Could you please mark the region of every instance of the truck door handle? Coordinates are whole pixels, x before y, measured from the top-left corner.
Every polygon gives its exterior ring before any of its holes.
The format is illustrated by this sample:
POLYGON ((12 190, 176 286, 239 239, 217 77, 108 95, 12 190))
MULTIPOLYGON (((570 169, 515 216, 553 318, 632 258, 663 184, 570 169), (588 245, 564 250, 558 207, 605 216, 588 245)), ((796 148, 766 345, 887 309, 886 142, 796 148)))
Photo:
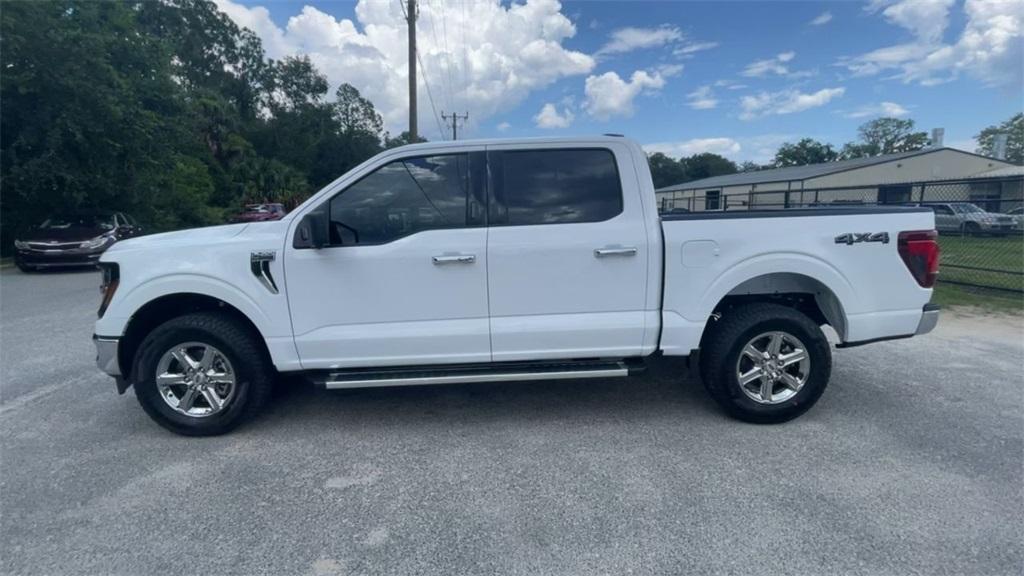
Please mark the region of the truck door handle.
POLYGON ((433 256, 432 261, 434 265, 441 265, 457 263, 469 264, 475 262, 475 255, 469 254, 464 255, 447 255, 433 256))
POLYGON ((595 257, 601 258, 611 256, 635 256, 638 252, 638 248, 634 247, 615 247, 613 248, 605 248, 595 249, 594 252, 595 257))

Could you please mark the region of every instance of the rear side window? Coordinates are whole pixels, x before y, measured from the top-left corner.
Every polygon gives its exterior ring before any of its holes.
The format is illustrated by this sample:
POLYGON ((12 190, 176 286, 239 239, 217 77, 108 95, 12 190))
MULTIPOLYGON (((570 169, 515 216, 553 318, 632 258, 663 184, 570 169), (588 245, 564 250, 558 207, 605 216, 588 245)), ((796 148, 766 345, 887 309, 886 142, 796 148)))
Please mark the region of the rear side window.
POLYGON ((623 209, 622 189, 614 155, 606 149, 577 149, 573 150, 537 150, 504 152, 502 160, 501 192, 507 213, 507 224, 512 225, 524 225, 595 222, 607 220, 621 213, 623 209))
POLYGON ((382 244, 425 230, 463 227, 467 226, 467 206, 470 182, 468 156, 463 154, 403 159, 387 164, 344 190, 330 201, 330 240, 332 245, 353 245, 382 244))

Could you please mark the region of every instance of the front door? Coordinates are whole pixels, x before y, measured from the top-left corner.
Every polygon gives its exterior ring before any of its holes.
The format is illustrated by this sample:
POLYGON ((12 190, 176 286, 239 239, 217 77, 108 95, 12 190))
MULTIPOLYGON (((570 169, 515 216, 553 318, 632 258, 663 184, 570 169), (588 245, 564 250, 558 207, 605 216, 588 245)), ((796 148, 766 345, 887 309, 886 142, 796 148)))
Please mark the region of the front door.
POLYGON ((641 351, 645 323, 644 314, 647 281, 648 245, 635 172, 625 149, 620 156, 606 148, 541 148, 502 151, 499 146, 487 148, 490 174, 490 224, 487 253, 488 259, 492 354, 494 361, 638 356, 641 351))
POLYGON ((286 248, 286 281, 296 346, 304 369, 409 365, 490 361, 487 291, 486 230, 482 197, 486 169, 482 153, 454 153, 401 159, 386 164, 334 195, 323 208, 329 210, 329 246, 319 249, 286 248))

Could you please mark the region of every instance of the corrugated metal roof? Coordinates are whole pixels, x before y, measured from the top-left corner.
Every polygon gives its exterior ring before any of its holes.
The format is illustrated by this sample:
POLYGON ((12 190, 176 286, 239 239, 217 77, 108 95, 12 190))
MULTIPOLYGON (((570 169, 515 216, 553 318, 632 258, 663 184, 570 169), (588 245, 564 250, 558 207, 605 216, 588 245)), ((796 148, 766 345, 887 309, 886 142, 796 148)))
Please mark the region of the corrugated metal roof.
POLYGON ((693 189, 748 185, 772 182, 799 181, 857 168, 866 167, 914 156, 929 154, 942 150, 951 150, 967 154, 971 153, 949 148, 937 148, 832 162, 748 172, 717 176, 656 189, 656 192, 667 192, 693 189))
POLYGON ((969 178, 995 178, 1019 176, 1024 176, 1024 166, 1015 165, 1013 166, 1003 167, 973 175, 969 178))

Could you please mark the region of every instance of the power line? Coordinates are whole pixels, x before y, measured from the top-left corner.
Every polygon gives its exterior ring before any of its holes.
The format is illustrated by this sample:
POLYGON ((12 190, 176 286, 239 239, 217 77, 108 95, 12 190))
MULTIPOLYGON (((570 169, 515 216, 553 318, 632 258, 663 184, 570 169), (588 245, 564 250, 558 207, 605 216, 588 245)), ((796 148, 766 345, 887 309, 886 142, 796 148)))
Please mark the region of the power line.
POLYGON ((452 64, 451 53, 449 48, 447 32, 447 17, 444 0, 441 0, 441 9, 442 27, 447 68, 447 73, 450 93, 452 91, 452 101, 450 105, 454 110, 454 84, 452 74, 452 64))
MULTIPOLYGON (((430 0, 426 0, 431 9, 428 11, 431 21, 430 29, 434 39, 435 45, 440 49, 442 44, 437 34, 437 15, 434 2, 430 0)), ((445 71, 442 71, 440 81, 441 89, 441 95, 445 100, 449 108, 453 106, 452 90, 450 82, 445 83, 445 71)))
POLYGON ((461 27, 463 64, 462 69, 464 92, 464 100, 468 99, 468 92, 471 80, 470 75, 468 52, 468 45, 466 39, 466 30, 468 26, 468 21, 466 9, 469 0, 465 0, 461 3, 462 15, 461 27))
POLYGON ((437 110, 432 96, 432 92, 430 88, 430 84, 428 80, 426 70, 422 62, 418 49, 416 53, 416 58, 419 63, 420 69, 421 69, 424 82, 433 113, 434 118, 436 122, 442 139, 447 139, 445 136, 445 130, 442 126, 440 119, 438 117, 437 110))
POLYGON ((452 141, 457 140, 457 124, 460 119, 464 121, 468 119, 468 112, 460 116, 458 113, 454 113, 449 116, 442 111, 441 117, 447 122, 450 118, 451 122, 452 134, 452 141))

